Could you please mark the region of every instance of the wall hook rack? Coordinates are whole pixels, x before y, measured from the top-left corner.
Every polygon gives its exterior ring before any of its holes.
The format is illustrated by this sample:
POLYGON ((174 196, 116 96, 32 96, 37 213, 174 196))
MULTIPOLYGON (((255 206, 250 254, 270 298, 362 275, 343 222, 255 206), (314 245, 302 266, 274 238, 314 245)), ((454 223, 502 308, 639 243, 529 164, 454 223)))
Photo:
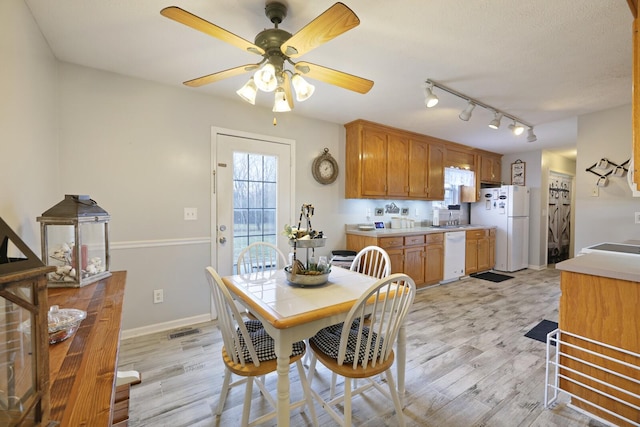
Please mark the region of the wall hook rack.
POLYGON ((604 187, 607 183, 608 177, 612 175, 616 177, 623 177, 629 170, 624 166, 628 165, 631 159, 627 160, 621 164, 617 164, 611 161, 606 158, 602 158, 585 170, 588 172, 590 172, 599 177, 598 178, 596 185, 604 187), (598 170, 604 171, 601 174, 595 171, 598 170))

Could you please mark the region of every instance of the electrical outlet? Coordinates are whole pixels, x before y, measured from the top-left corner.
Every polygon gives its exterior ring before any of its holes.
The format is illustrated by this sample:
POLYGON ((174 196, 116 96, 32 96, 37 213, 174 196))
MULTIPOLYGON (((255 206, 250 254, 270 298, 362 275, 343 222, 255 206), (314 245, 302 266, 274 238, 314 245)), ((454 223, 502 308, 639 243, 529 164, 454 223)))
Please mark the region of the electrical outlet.
POLYGON ((153 291, 153 303, 155 304, 162 303, 163 301, 163 289, 157 289, 153 291))
POLYGON ((596 186, 592 188, 592 191, 591 196, 594 197, 598 197, 599 195, 599 188, 596 186))
POLYGON ((184 220, 197 220, 197 208, 184 208, 184 220))
POLYGON ((636 224, 640 224, 640 212, 635 212, 635 222, 636 224))

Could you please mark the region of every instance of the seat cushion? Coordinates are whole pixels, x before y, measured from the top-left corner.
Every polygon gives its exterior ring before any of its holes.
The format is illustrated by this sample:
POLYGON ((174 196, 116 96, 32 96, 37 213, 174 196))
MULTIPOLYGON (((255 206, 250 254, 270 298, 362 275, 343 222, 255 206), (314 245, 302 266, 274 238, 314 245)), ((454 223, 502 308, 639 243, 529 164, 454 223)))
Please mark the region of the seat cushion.
MULTIPOLYGON (((259 320, 247 320, 245 323, 255 350, 259 361, 264 361, 276 359, 274 341, 272 337, 270 337, 259 320)), ((243 337, 238 328, 238 332, 240 349, 246 362, 252 361, 252 359, 243 337)), ((303 354, 305 350, 305 345, 303 341, 300 341, 293 343, 291 356, 297 356, 303 354)))
MULTIPOLYGON (((340 323, 321 329, 315 336, 310 339, 316 347, 329 357, 337 360, 339 350, 341 335, 344 323, 340 323)), ((344 363, 353 363, 356 353, 358 354, 358 363, 363 363, 365 356, 366 341, 369 335, 370 331, 367 326, 363 326, 363 339, 361 343, 361 350, 356 351, 358 329, 361 322, 357 318, 352 324, 350 328, 345 356, 344 363)), ((373 334, 372 341, 372 345, 368 355, 368 360, 372 360, 375 356, 379 356, 383 342, 382 336, 379 339, 375 332, 370 332, 373 334)))

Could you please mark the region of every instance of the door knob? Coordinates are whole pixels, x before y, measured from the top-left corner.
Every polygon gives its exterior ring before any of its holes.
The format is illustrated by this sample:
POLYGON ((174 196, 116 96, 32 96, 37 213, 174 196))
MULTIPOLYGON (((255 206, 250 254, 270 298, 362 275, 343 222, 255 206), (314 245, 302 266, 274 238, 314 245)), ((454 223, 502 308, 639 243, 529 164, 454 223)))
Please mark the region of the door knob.
POLYGON ((220 243, 222 244, 226 243, 226 239, 227 241, 226 237, 220 237, 219 240, 220 243))

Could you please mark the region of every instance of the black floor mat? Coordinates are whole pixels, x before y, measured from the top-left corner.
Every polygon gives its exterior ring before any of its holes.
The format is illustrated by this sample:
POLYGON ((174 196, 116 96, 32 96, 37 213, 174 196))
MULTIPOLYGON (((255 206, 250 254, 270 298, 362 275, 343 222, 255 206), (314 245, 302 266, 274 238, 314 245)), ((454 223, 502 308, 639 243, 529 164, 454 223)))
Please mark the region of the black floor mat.
POLYGON ((500 282, 513 278, 513 276, 506 275, 490 272, 485 272, 483 273, 478 273, 472 274, 469 276, 476 278, 493 282, 500 282))
MULTIPOLYGON (((558 328, 558 323, 553 321, 543 320, 529 331, 524 336, 532 339, 546 343, 547 339, 547 334, 552 331, 558 328)), ((551 344, 555 346, 555 342, 552 341, 551 344)))

